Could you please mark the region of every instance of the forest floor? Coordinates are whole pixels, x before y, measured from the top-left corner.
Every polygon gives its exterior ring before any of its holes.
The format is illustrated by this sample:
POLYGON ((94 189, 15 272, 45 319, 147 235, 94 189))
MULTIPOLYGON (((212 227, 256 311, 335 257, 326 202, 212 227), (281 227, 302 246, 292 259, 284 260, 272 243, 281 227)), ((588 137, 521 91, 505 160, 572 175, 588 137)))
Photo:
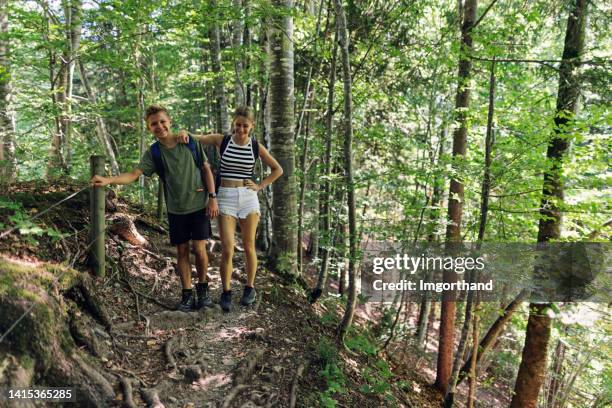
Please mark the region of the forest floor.
MULTIPOLYGON (((361 305, 357 312, 355 329, 349 333, 345 348, 337 349, 334 341, 335 329, 341 316, 341 299, 329 296, 312 305, 308 303, 305 291, 298 284, 288 284, 265 267, 265 259, 260 259, 256 282, 258 300, 251 308, 238 305, 244 279, 243 254, 239 238, 234 259, 232 312, 224 313, 217 304, 202 311, 187 313, 173 311, 180 294, 180 284, 175 272, 175 249, 169 246, 164 227, 140 208, 120 200, 114 200, 107 218, 110 225, 106 243, 107 277, 93 279, 92 294, 80 296, 61 291, 52 295, 68 305, 70 333, 81 357, 96 374, 90 377, 109 388, 103 397, 110 399, 101 406, 122 406, 132 390, 133 406, 154 406, 157 400, 167 407, 290 407, 336 406, 341 407, 441 407, 441 397, 431 386, 431 362, 426 355, 410 354, 401 343, 392 345, 384 356, 377 352, 362 329, 370 315, 377 313, 373 304, 361 305), (133 245, 111 232, 129 218, 146 243, 133 245), (86 307, 92 300, 96 307, 86 307)), ((42 232, 22 221, 22 235, 14 233, 0 239, 1 264, 20 262, 38 266, 42 262, 70 264, 82 272, 88 271, 86 249, 88 229, 89 196, 86 189, 37 220, 42 232), (58 239, 57 232, 67 234, 58 239)), ((82 186, 64 186, 51 190, 29 183, 14 187, 8 192, 3 192, 0 219, 6 229, 17 213, 33 216, 82 186)), ((220 244, 216 232, 209 246, 209 279, 213 300, 218 300, 221 284, 219 276, 220 244)), ((11 350, 11 336, 0 348, 0 384, 11 384, 7 363, 9 357, 19 359, 17 348, 11 350)), ((46 370, 32 373, 29 385, 51 384, 46 370)), ((0 306, 6 292, 0 286, 0 306)), ((0 321, 0 332, 10 323, 0 321)))

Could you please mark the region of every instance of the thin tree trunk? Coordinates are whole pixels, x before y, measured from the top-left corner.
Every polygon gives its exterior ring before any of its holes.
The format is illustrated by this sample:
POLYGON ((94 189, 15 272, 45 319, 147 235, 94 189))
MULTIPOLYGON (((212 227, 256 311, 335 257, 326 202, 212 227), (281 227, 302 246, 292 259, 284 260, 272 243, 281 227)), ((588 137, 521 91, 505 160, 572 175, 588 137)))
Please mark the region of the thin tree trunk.
MULTIPOLYGON (((298 274, 302 275, 303 253, 302 239, 303 231, 303 224, 305 200, 307 169, 307 163, 309 135, 310 128, 309 123, 311 114, 309 113, 306 119, 307 122, 304 137, 304 144, 300 160, 300 174, 301 172, 299 191, 298 225, 297 244, 297 270, 298 274)), ((313 96, 314 98, 314 91, 313 96)))
POLYGON ((333 44, 332 57, 330 67, 328 86, 327 107, 325 118, 325 142, 324 171, 324 181, 321 208, 322 226, 321 233, 325 235, 322 251, 322 260, 316 287, 313 291, 310 297, 311 302, 317 301, 326 285, 329 270, 330 246, 333 241, 333 234, 331 228, 331 217, 330 208, 331 192, 332 156, 333 134, 334 92, 336 77, 337 49, 338 49, 337 34, 335 34, 333 44))
POLYGON ((474 309, 473 328, 472 333, 473 339, 472 350, 471 354, 477 358, 472 359, 469 372, 468 389, 467 403, 466 404, 467 408, 474 408, 476 391, 477 381, 477 367, 476 363, 479 350, 478 348, 479 342, 479 318, 478 299, 474 309))
POLYGON ((290 13, 293 7, 293 0, 274 0, 273 4, 276 8, 285 11, 284 15, 276 16, 270 27, 270 50, 271 54, 270 83, 270 102, 272 155, 277 159, 284 171, 284 175, 273 184, 273 233, 274 239, 271 246, 271 265, 280 274, 292 278, 296 278, 296 267, 297 207, 295 189, 295 179, 294 128, 294 73, 293 34, 293 19, 290 13))
MULTIPOLYGON (((95 115, 96 131, 100 145, 102 146, 111 165, 111 170, 113 175, 119 175, 119 166, 112 145, 110 135, 107 130, 106 123, 100 114, 95 115)), ((97 104, 97 97, 94 90, 91 87, 86 73, 82 61, 78 61, 80 77, 90 103, 93 105, 97 104)))
POLYGON ((348 278, 349 282, 347 304, 343 318, 338 328, 337 339, 338 343, 342 343, 352 321, 357 298, 357 283, 359 271, 357 264, 357 242, 355 196, 353 176, 353 170, 352 145, 353 139, 352 116, 352 98, 349 43, 345 14, 341 0, 334 0, 335 6, 338 37, 342 58, 342 66, 344 90, 344 162, 344 174, 347 191, 348 220, 349 232, 349 249, 348 278))
POLYGON ((478 348, 478 354, 473 354, 469 355, 461 370, 457 384, 461 383, 468 373, 472 364, 480 365, 483 357, 492 347, 507 323, 526 297, 528 293, 525 291, 521 291, 518 296, 508 304, 502 313, 491 326, 480 342, 478 348))
MULTIPOLYGON (((580 80, 578 74, 580 59, 584 49, 587 8, 588 0, 575 0, 568 19, 563 55, 559 73, 559 87, 555 119, 554 133, 547 150, 547 157, 552 165, 544 174, 543 190, 540 211, 540 218, 537 241, 541 243, 559 239, 562 223, 562 215, 558 207, 564 201, 564 188, 562 176, 564 160, 569 148, 569 138, 571 122, 577 111, 580 91, 580 80)), ((511 408, 536 408, 538 397, 545 373, 548 343, 551 335, 552 321, 546 312, 551 304, 531 303, 530 312, 521 362, 515 385, 511 408)))
POLYGON ((65 108, 65 118, 64 125, 66 152, 65 156, 67 167, 70 167, 72 159, 71 149, 73 128, 72 117, 72 102, 74 75, 76 60, 80 46, 82 26, 81 20, 82 6, 81 0, 72 0, 64 4, 64 12, 66 20, 66 28, 68 48, 68 53, 64 62, 66 71, 65 108))
MULTIPOLYGON (((433 184, 432 201, 431 203, 432 209, 429 216, 431 227, 427 240, 431 243, 436 241, 435 229, 439 221, 441 201, 443 194, 443 176, 437 175, 434 179, 433 184)), ((416 335, 417 341, 417 348, 424 348, 428 322, 428 317, 431 306, 430 294, 427 291, 423 296, 419 311, 419 316, 417 324, 417 331, 416 335)), ((438 149, 437 159, 439 164, 444 154, 446 138, 448 130, 446 127, 441 131, 438 149)), ((433 277, 433 270, 427 271, 426 281, 432 281, 433 277)), ((430 161, 433 168, 435 159, 432 154, 430 161)))
MULTIPOLYGON (((244 28, 242 18, 242 14, 234 22, 232 33, 232 43, 234 51, 234 60, 236 79, 234 84, 235 104, 237 106, 241 106, 245 104, 246 100, 246 94, 244 85, 241 79, 243 68, 242 55, 243 53, 241 49, 243 44, 243 38, 244 28)), ((234 11, 240 10, 241 14, 243 8, 242 0, 232 0, 234 11)))
POLYGON ((9 22, 8 13, 8 0, 0 0, 0 68, 3 72, 0 76, 0 177, 0 183, 9 183, 15 180, 16 176, 15 139, 15 116, 12 104, 12 90, 10 60, 10 40, 8 36, 9 32, 8 26, 9 22))
MULTIPOLYGON (((477 0, 466 0, 464 7, 464 17, 462 26, 461 53, 459 61, 459 75, 455 106, 458 126, 453 135, 453 161, 459 161, 465 157, 467 146, 467 109, 469 105, 470 92, 469 85, 471 74, 471 60, 469 56, 473 48, 471 30, 476 20, 477 0)), ((436 378, 435 387, 444 394, 446 394, 451 374, 455 332, 456 305, 455 300, 456 292, 445 293, 442 303, 436 378)), ((447 248, 451 248, 462 240, 461 233, 461 226, 464 196, 464 187, 462 181, 455 176, 450 182, 448 205, 448 223, 446 233, 447 248)), ((446 269, 443 273, 443 282, 456 282, 456 274, 452 271, 446 269)))
MULTIPOLYGON (((220 50, 220 30, 216 19, 213 19, 209 34, 210 38, 212 70, 215 74, 215 96, 217 107, 217 132, 225 134, 230 133, 230 122, 227 110, 227 103, 225 95, 224 84, 222 73, 221 57, 220 50)), ((215 8, 218 7, 217 0, 210 0, 210 6, 215 12, 215 8)))
MULTIPOLYGON (((465 305, 465 315, 459 343, 456 353, 452 371, 446 393, 444 403, 444 408, 451 408, 454 403, 454 398, 457 385, 457 380, 461 365, 466 351, 468 340, 468 335, 472 322, 472 316, 474 297, 474 291, 469 291, 467 297, 467 301, 465 305)), ((476 282, 476 271, 470 271, 470 282, 476 282)))
POLYGON ((564 371, 563 371, 565 356, 565 344, 558 338, 554 354, 554 358, 551 371, 550 372, 550 380, 547 388, 546 405, 549 408, 554 408, 559 405, 556 403, 558 402, 564 371))
MULTIPOLYGON (((46 172, 46 178, 55 178, 59 176, 59 172, 65 169, 66 163, 64 153, 65 141, 60 124, 60 119, 58 115, 55 115, 55 128, 53 132, 46 172)), ((55 106, 61 105, 62 100, 60 94, 56 89, 62 89, 64 76, 55 72, 57 61, 57 55, 54 47, 48 46, 50 91, 52 102, 55 106), (58 78, 60 81, 58 85, 58 78)), ((53 24, 48 1, 41 3, 46 18, 43 36, 46 43, 50 44, 51 38, 54 34, 50 31, 53 24)))

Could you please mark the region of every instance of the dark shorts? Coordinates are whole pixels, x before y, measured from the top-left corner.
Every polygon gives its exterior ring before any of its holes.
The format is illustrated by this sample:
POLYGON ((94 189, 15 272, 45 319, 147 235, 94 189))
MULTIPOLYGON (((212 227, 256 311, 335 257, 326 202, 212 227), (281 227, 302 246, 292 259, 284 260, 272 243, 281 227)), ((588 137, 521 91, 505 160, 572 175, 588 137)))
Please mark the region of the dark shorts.
POLYGON ((192 213, 186 214, 176 214, 168 213, 170 241, 172 245, 178 245, 189 241, 190 240, 208 240, 212 235, 210 220, 204 209, 192 213))

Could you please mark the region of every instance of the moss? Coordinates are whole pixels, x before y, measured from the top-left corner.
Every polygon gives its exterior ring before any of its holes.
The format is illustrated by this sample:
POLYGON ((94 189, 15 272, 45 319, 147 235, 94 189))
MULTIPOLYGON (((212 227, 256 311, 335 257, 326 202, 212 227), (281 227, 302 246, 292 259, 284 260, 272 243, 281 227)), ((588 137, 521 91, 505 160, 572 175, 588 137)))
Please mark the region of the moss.
POLYGON ((65 309, 61 298, 57 299, 54 294, 73 285, 79 277, 78 272, 60 265, 41 264, 35 265, 25 264, 0 257, 0 331, 5 332, 17 319, 21 319, 8 335, 7 339, 11 352, 23 356, 28 354, 35 363, 37 370, 46 371, 53 363, 56 352, 60 347, 69 347, 70 342, 65 339, 65 309), (60 275, 60 282, 55 281, 60 275))

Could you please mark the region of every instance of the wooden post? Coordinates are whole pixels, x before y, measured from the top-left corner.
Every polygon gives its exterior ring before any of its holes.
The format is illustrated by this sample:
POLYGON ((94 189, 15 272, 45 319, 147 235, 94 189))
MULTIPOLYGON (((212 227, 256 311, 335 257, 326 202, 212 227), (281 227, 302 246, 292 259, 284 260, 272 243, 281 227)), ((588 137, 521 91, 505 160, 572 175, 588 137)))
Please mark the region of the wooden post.
MULTIPOLYGON (((100 187, 96 188, 90 188, 90 218, 91 222, 90 233, 90 260, 95 276, 100 277, 105 277, 105 189, 100 187)), ((90 159, 91 176, 104 174, 104 156, 92 155, 90 159)))

